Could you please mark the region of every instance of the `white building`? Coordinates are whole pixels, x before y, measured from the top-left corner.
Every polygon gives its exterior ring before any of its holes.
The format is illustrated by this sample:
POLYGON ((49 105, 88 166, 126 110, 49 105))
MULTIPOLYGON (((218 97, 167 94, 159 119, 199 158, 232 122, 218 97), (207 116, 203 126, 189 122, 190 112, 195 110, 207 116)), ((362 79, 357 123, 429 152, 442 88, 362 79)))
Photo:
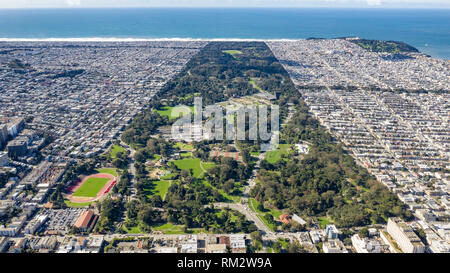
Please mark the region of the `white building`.
POLYGON ((329 240, 330 239, 337 239, 339 234, 339 232, 335 225, 327 225, 325 231, 325 233, 329 240))
POLYGON ((230 246, 233 252, 239 252, 246 251, 245 235, 243 234, 234 234, 230 235, 230 246))
POLYGON ((344 245, 341 241, 337 239, 332 239, 334 240, 329 240, 323 243, 323 249, 324 253, 348 253, 344 245))
POLYGON ((25 234, 34 234, 39 227, 45 222, 48 220, 48 215, 38 215, 32 220, 28 223, 24 230, 25 234))
POLYGON ((393 218, 388 218, 387 231, 391 237, 395 240, 402 251, 406 253, 423 253, 425 250, 425 246, 420 239, 414 232, 404 221, 397 217, 393 218))
POLYGON ((185 244, 182 244, 181 247, 181 253, 197 253, 197 243, 189 243, 185 244))
POLYGON ((367 238, 360 238, 358 234, 356 234, 351 237, 352 244, 355 249, 357 253, 380 253, 382 249, 382 248, 381 244, 377 241, 375 240, 371 240, 367 238))
POLYGON ((432 241, 429 247, 430 252, 435 253, 450 253, 450 245, 447 241, 441 240, 435 240, 433 241, 432 241))
POLYGON ((314 230, 312 230, 309 232, 310 238, 311 236, 311 240, 314 244, 318 244, 322 239, 322 236, 321 235, 318 231, 314 230))

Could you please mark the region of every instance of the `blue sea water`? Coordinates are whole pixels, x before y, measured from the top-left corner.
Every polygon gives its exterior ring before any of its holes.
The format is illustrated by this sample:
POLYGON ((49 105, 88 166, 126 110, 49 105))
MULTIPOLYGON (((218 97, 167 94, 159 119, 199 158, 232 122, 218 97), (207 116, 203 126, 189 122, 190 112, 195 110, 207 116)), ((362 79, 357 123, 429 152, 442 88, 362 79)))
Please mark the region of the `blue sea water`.
POLYGON ((0 38, 113 38, 231 38, 254 39, 303 39, 311 37, 332 38, 348 36, 357 36, 369 39, 392 40, 403 41, 436 58, 450 59, 450 10, 382 9, 311 9, 239 8, 129 8, 121 9, 0 9, 0 38))

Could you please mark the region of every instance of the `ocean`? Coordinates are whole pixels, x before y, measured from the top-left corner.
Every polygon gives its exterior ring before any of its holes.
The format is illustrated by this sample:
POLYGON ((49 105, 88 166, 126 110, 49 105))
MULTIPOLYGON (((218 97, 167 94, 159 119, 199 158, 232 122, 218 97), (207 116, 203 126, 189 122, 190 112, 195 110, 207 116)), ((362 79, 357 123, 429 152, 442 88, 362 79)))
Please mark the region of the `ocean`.
POLYGON ((112 39, 149 39, 172 38, 195 39, 304 39, 312 37, 321 38, 332 38, 354 36, 371 39, 403 41, 436 58, 450 59, 450 10, 384 9, 332 9, 238 8, 128 8, 124 9, 0 9, 0 41, 19 39, 81 38, 112 39))

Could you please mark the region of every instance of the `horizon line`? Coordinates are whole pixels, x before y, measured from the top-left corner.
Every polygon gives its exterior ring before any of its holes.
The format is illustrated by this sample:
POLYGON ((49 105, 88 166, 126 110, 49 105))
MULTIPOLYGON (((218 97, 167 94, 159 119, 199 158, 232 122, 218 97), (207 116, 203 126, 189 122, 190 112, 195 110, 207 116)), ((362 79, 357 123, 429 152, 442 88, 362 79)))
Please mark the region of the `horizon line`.
POLYGON ((32 10, 55 9, 70 9, 74 10, 81 9, 126 9, 145 8, 149 9, 156 8, 179 9, 177 8, 198 9, 267 9, 365 9, 369 10, 384 9, 409 10, 445 10, 450 9, 450 4, 443 7, 435 6, 436 7, 416 6, 403 7, 393 6, 380 5, 368 6, 335 6, 331 7, 325 6, 77 6, 73 7, 69 6, 61 7, 0 7, 0 10, 32 10))

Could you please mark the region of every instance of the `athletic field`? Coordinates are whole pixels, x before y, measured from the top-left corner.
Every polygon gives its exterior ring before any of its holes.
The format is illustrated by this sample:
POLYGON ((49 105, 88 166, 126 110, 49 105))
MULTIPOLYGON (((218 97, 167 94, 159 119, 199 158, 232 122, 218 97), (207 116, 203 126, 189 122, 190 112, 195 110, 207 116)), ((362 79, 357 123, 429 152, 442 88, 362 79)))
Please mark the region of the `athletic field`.
POLYGON ((110 179, 111 178, 106 178, 90 177, 83 183, 77 191, 73 193, 73 196, 92 197, 96 197, 98 193, 106 184, 110 179))
POLYGON ((117 175, 115 169, 101 169, 106 171, 86 176, 82 176, 74 185, 70 186, 67 190, 68 192, 64 194, 64 196, 70 204, 79 205, 85 204, 87 205, 91 202, 97 201, 109 193, 117 181, 117 175), (114 173, 115 175, 111 174, 114 173))

